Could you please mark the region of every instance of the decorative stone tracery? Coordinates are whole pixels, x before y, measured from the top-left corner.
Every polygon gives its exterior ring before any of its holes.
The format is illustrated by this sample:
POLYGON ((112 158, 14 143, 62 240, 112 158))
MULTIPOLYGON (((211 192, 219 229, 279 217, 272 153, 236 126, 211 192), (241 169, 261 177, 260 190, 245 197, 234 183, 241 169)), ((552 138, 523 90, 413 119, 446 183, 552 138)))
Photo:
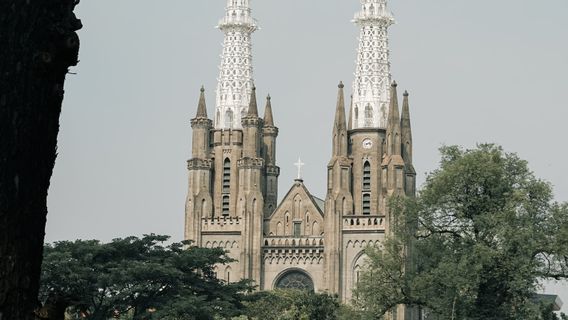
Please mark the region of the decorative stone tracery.
POLYGON ((257 30, 257 24, 251 15, 249 0, 228 0, 225 16, 220 20, 218 28, 225 33, 216 97, 216 108, 215 129, 241 129, 241 118, 247 113, 253 86, 252 44, 251 39, 252 33, 257 30))
POLYGON ((296 269, 292 269, 294 270, 287 271, 282 275, 278 279, 275 284, 275 288, 284 289, 294 289, 303 290, 314 291, 314 285, 313 281, 309 275, 302 271, 296 269))
POLYGON ((353 129, 365 127, 386 128, 388 116, 388 108, 390 101, 389 90, 391 81, 388 39, 388 27, 394 24, 394 16, 387 10, 387 0, 362 0, 362 10, 355 15, 354 22, 360 26, 359 44, 355 77, 353 84, 353 108, 352 112, 355 116, 351 124, 353 129))

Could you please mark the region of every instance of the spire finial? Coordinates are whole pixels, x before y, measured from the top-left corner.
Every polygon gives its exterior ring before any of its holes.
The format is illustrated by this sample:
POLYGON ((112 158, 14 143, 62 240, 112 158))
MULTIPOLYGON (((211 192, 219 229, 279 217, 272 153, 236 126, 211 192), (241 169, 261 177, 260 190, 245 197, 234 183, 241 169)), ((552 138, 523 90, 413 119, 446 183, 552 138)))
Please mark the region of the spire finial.
POLYGON ((258 117, 258 110, 256 96, 256 88, 254 85, 252 88, 251 94, 249 107, 248 112, 248 116, 251 117, 258 117))
POLYGON ((268 95, 264 114, 264 125, 267 126, 274 126, 274 122, 273 117, 271 102, 271 97, 272 96, 268 95))
POLYGON ((200 96, 197 110, 196 117, 197 118, 207 118, 207 114, 205 96, 205 90, 203 85, 200 90, 200 96))
POLYGON ((344 92, 344 86, 342 82, 340 82, 338 86, 338 94, 336 110, 334 128, 337 129, 345 129, 346 127, 345 111, 344 92))

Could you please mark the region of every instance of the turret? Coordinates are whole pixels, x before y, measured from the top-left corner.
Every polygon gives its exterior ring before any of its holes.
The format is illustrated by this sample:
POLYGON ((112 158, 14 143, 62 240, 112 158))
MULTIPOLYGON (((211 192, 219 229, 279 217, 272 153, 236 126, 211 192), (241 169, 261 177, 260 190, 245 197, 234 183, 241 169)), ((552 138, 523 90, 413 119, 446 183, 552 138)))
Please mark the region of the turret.
POLYGON ((185 239, 193 241, 195 245, 201 245, 201 222, 203 218, 211 217, 212 213, 211 172, 212 163, 209 156, 210 150, 210 131, 212 127, 212 121, 208 119, 207 114, 205 98, 205 91, 202 86, 196 116, 191 121, 191 126, 193 130, 192 141, 192 159, 188 160, 187 165, 189 173, 188 178, 189 188, 186 200, 186 208, 185 239))
POLYGON ((199 159, 205 159, 209 154, 209 148, 210 144, 209 137, 209 132, 213 123, 208 119, 207 114, 205 96, 205 90, 202 86, 199 101, 197 111, 195 118, 191 120, 191 126, 193 130, 192 143, 192 157, 199 159))
POLYGON ((242 278, 253 280, 262 287, 261 269, 262 243, 264 215, 264 189, 265 179, 263 174, 265 170, 264 160, 261 156, 261 138, 262 134, 261 130, 263 121, 259 117, 256 96, 256 88, 252 87, 250 102, 247 115, 242 119, 243 141, 243 154, 242 158, 238 160, 239 180, 239 201, 237 207, 237 211, 244 213, 243 218, 243 227, 245 231, 242 235, 242 251, 239 260, 243 269, 242 278))
POLYGON ((333 146, 332 157, 328 165, 328 190, 326 198, 325 211, 325 220, 324 231, 326 248, 325 253, 326 267, 325 271, 327 287, 328 291, 337 293, 342 296, 341 266, 336 262, 342 259, 343 234, 342 223, 344 216, 353 214, 353 198, 351 192, 352 161, 348 156, 348 145, 347 128, 345 114, 344 87, 343 82, 338 85, 338 95, 333 128, 333 146))
POLYGON ((402 146, 402 156, 406 164, 412 164, 413 161, 412 156, 412 134, 410 117, 409 104, 409 94, 405 90, 404 95, 402 113, 401 119, 401 123, 400 128, 401 126, 402 146))
POLYGON ((389 119, 387 125, 387 129, 386 133, 387 137, 387 155, 392 156, 401 156, 401 123, 398 103, 397 90, 397 83, 393 82, 391 86, 391 92, 389 112, 389 119))
POLYGON ((404 172, 406 177, 405 184, 405 191, 407 196, 415 196, 416 188, 415 186, 416 172, 413 165, 413 146, 411 125, 409 105, 409 95, 407 91, 405 91, 404 95, 402 113, 401 117, 402 153, 403 160, 405 164, 404 172))
POLYGON ((253 87, 251 93, 250 102, 247 115, 242 119, 243 135, 243 157, 254 158, 260 157, 260 148, 261 134, 260 129, 262 125, 262 119, 259 118, 258 114, 258 110, 256 96, 256 89, 257 88, 253 87))
POLYGON ((280 168, 276 166, 276 139, 278 135, 278 129, 274 124, 272 107, 270 94, 267 98, 264 116, 263 139, 263 144, 262 148, 263 152, 263 156, 266 166, 265 200, 265 217, 267 217, 277 208, 278 192, 278 177, 280 172, 280 168))
POLYGON ((344 86, 342 82, 338 86, 338 95, 333 132, 333 157, 347 156, 347 131, 345 113, 344 86))

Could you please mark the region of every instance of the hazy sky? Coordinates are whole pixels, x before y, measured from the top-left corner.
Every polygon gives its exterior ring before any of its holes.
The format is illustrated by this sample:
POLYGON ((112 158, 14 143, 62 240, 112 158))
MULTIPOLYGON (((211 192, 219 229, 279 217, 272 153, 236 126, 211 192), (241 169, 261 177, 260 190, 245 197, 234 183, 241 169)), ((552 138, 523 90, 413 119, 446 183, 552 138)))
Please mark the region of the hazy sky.
MULTIPOLYGON (((80 2, 76 15, 82 20, 80 62, 68 77, 59 138, 59 152, 48 200, 49 211, 46 241, 96 238, 107 241, 113 238, 148 233, 169 234, 176 240, 182 240, 187 179, 186 160, 190 157, 191 138, 190 119, 195 115, 200 86, 205 84, 209 115, 213 114, 216 81, 223 37, 215 26, 224 13, 225 0, 99 0, 80 2)), ((390 6, 398 22, 390 29, 392 73, 401 90, 410 91, 415 163, 421 185, 427 172, 436 168, 439 160, 438 148, 448 143, 471 147, 480 142, 495 142, 529 162, 536 175, 553 183, 557 201, 568 201, 568 181, 565 169, 568 159, 567 141, 568 91, 568 0, 390 0, 390 6)), ((280 128, 276 162, 282 169, 280 180, 280 197, 288 191, 296 174, 293 164, 300 155, 305 164, 304 181, 314 195, 325 198, 326 166, 331 154, 331 135, 338 81, 343 80, 349 89, 353 78, 358 30, 350 21, 360 6, 358 0, 252 0, 253 14, 262 28, 253 35, 255 81, 260 104, 264 107, 263 97, 271 93, 276 125, 280 128)), ((568 305, 568 291, 565 284, 551 287, 549 291, 564 290, 563 299, 568 305)))

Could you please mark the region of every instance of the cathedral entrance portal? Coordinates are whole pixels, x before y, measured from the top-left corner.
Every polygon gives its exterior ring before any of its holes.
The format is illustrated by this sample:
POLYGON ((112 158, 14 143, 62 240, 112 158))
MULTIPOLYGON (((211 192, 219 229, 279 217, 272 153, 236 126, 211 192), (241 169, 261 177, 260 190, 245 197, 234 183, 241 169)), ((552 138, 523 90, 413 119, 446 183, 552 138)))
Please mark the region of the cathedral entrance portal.
POLYGON ((296 289, 303 290, 314 291, 314 286, 312 278, 305 272, 301 270, 297 269, 294 269, 285 271, 278 277, 274 287, 278 289, 296 289))

